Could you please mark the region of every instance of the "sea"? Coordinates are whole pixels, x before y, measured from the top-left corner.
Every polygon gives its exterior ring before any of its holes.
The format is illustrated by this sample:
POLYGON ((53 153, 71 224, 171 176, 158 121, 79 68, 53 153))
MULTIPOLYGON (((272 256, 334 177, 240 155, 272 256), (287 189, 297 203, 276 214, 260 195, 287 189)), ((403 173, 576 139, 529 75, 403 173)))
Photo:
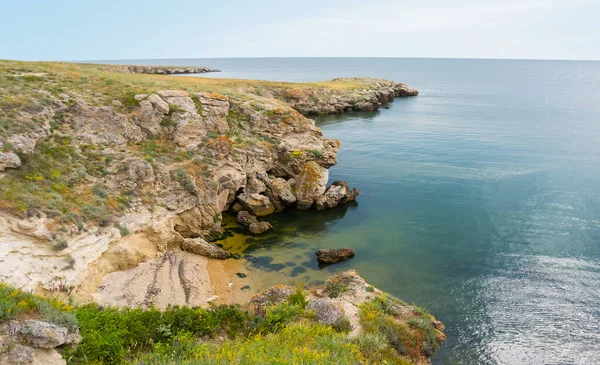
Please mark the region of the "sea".
POLYGON ((222 243, 228 248, 242 250, 259 273, 264 272, 264 286, 277 282, 312 283, 347 269, 356 269, 368 282, 405 301, 423 306, 446 325, 447 340, 432 360, 434 365, 527 364, 600 364, 600 62, 578 61, 384 58, 244 58, 235 59, 190 59, 122 60, 110 62, 158 65, 199 65, 223 70, 197 77, 254 79, 286 81, 318 81, 341 77, 376 77, 405 82, 421 91, 418 97, 397 99, 381 111, 314 117, 325 136, 340 139, 339 163, 331 169, 330 180, 344 180, 361 191, 356 202, 328 211, 292 211, 267 217, 275 229, 262 238, 244 236, 239 229, 222 243), (355 258, 340 264, 319 268, 313 255, 316 248, 349 247, 357 249, 355 258))

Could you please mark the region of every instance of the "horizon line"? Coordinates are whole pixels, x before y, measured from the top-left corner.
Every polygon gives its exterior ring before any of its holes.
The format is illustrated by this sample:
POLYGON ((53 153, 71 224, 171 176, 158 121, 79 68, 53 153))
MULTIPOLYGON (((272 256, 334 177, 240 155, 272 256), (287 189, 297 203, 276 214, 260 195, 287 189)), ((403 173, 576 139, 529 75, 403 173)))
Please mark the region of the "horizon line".
POLYGON ((137 58, 109 59, 95 59, 73 60, 28 60, 4 58, 0 58, 1 60, 34 62, 56 62, 79 63, 92 63, 112 61, 133 61, 156 60, 183 60, 206 59, 312 59, 329 59, 333 58, 340 59, 421 59, 444 60, 476 60, 499 61, 548 61, 571 62, 600 62, 600 59, 584 59, 536 58, 503 58, 481 57, 408 57, 404 56, 400 57, 392 56, 306 56, 277 56, 273 57, 265 56, 250 56, 248 57, 187 57, 179 58, 181 57, 137 58))

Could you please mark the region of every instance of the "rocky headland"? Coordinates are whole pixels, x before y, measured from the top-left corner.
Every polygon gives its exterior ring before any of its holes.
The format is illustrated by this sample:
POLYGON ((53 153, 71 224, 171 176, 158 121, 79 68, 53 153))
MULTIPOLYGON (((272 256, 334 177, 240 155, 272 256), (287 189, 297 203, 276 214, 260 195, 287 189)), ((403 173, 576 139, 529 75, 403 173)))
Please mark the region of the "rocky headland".
POLYGON ((143 74, 175 75, 184 74, 197 74, 213 72, 220 72, 220 70, 212 69, 206 67, 188 66, 159 66, 137 65, 120 65, 116 66, 112 66, 107 70, 112 71, 118 71, 126 73, 143 74))
MULTIPOLYGON (((340 141, 324 137, 314 121, 304 115, 376 110, 397 97, 415 96, 419 92, 405 84, 381 79, 339 79, 317 83, 289 83, 168 77, 135 73, 183 73, 174 68, 146 69, 133 66, 85 65, 0 61, 0 280, 20 288, 46 294, 66 290, 79 301, 93 300, 106 305, 165 308, 170 304, 205 306, 209 303, 234 303, 250 297, 251 293, 241 295, 235 275, 241 260, 211 242, 222 235, 223 212, 230 211, 255 235, 273 228, 261 218, 287 209, 330 209, 355 199, 359 192, 342 180, 329 184, 329 168, 336 164, 340 141)), ((431 356, 426 350, 420 360, 431 356)))

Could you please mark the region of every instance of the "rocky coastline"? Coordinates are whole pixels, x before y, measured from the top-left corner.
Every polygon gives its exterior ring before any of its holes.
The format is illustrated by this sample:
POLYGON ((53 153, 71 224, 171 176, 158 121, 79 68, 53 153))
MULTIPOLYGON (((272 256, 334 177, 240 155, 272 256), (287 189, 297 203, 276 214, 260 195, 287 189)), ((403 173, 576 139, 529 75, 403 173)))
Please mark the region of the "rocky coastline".
POLYGON ((335 79, 329 82, 303 84, 233 81, 221 84, 195 78, 154 78, 152 87, 141 87, 143 77, 156 77, 137 73, 163 74, 212 72, 204 68, 165 68, 124 66, 0 62, 4 75, 0 80, 0 96, 5 105, 2 116, 16 123, 0 129, 0 280, 25 290, 49 294, 62 287, 79 300, 119 306, 164 308, 169 304, 205 306, 209 303, 236 303, 248 298, 252 293, 240 294, 243 283, 232 279, 241 261, 212 242, 222 236, 223 212, 231 212, 253 234, 261 234, 274 227, 261 218, 287 209, 330 209, 354 200, 360 192, 343 181, 329 182, 329 168, 336 164, 340 141, 327 138, 307 115, 377 110, 398 97, 417 96, 418 91, 403 83, 371 78, 335 79))
POLYGON ((118 68, 126 73, 141 74, 175 75, 184 74, 197 74, 213 72, 220 72, 220 70, 212 69, 206 67, 188 66, 155 66, 133 65, 122 65, 118 68))

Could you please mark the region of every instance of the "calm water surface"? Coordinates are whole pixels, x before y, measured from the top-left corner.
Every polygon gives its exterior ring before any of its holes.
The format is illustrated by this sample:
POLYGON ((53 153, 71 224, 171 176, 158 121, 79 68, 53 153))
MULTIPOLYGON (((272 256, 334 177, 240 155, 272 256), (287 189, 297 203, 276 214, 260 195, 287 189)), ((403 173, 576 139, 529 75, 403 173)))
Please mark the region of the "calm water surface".
POLYGON ((229 77, 293 81, 313 81, 345 76, 374 76, 407 82, 421 91, 420 97, 396 100, 387 111, 316 118, 325 135, 342 141, 338 165, 331 169, 331 179, 343 179, 361 190, 357 203, 325 212, 291 212, 268 218, 277 229, 262 239, 234 236, 224 243, 231 248, 245 249, 253 258, 255 265, 271 270, 265 277, 265 285, 281 280, 309 282, 352 267, 371 283, 407 301, 423 305, 446 324, 448 339, 434 359, 433 364, 599 364, 600 356, 600 62, 401 59, 208 59, 137 61, 141 63, 203 65, 226 71, 202 77, 229 77), (356 247, 356 259, 319 270, 312 254, 319 247, 356 247))

